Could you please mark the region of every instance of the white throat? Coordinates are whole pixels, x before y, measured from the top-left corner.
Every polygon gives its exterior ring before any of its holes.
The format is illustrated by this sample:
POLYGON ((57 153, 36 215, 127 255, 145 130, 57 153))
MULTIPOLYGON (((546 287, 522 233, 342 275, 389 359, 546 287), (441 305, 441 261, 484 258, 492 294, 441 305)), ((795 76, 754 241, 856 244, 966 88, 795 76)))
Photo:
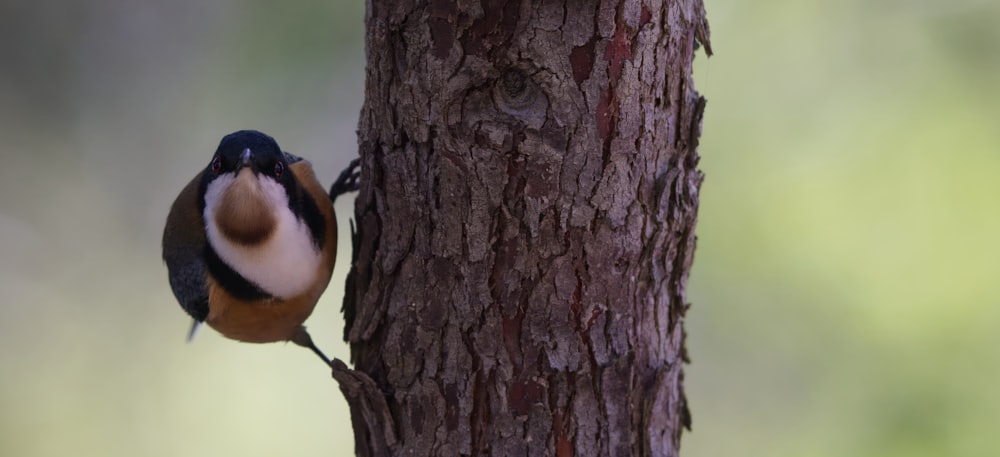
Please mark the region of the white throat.
POLYGON ((321 262, 322 254, 313 243, 312 235, 307 225, 293 214, 288 206, 288 197, 283 186, 269 177, 261 175, 255 178, 249 169, 239 171, 251 175, 238 177, 235 173, 222 174, 207 185, 205 196, 204 218, 208 241, 221 259, 234 270, 269 294, 282 299, 288 299, 307 291, 313 284, 321 262), (277 223, 274 231, 268 239, 260 244, 249 246, 234 242, 222 234, 216 222, 215 215, 220 206, 226 204, 222 197, 226 189, 238 179, 255 179, 268 207, 273 210, 277 223))

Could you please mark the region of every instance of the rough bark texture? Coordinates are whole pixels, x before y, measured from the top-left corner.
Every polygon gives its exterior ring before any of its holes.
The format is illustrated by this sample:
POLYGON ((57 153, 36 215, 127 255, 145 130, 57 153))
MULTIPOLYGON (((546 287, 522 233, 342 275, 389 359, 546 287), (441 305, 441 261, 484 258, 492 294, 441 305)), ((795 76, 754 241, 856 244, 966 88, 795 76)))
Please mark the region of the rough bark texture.
POLYGON ((648 1, 413 1, 369 0, 367 17, 367 85, 359 129, 363 185, 356 203, 355 257, 344 304, 354 369, 339 363, 334 372, 351 407, 358 455, 552 455, 677 456, 681 429, 690 422, 683 389, 685 286, 694 250, 700 174, 696 150, 704 101, 695 91, 691 78, 692 59, 700 43, 708 47, 708 29, 701 0, 648 1))

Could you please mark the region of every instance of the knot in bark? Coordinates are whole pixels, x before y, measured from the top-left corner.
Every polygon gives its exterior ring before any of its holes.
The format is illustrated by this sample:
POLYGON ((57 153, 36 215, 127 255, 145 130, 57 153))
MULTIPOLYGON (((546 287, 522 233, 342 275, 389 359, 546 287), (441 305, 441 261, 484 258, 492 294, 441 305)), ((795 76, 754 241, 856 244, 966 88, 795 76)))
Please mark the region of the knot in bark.
POLYGON ((520 69, 509 69, 494 83, 493 92, 494 102, 499 110, 516 118, 531 128, 540 128, 544 122, 547 114, 548 104, 548 99, 541 87, 530 76, 520 69))

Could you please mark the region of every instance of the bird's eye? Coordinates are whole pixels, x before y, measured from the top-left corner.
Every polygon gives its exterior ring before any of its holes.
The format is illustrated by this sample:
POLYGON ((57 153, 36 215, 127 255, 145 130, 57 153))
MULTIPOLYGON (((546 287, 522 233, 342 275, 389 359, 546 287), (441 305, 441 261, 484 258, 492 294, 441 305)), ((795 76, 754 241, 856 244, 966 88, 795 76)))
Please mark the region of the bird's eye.
POLYGON ((274 176, 279 178, 282 174, 284 170, 284 165, 280 162, 276 162, 274 166, 274 176))
POLYGON ((213 173, 218 174, 221 170, 222 166, 221 159, 218 155, 212 160, 211 164, 211 168, 213 173))

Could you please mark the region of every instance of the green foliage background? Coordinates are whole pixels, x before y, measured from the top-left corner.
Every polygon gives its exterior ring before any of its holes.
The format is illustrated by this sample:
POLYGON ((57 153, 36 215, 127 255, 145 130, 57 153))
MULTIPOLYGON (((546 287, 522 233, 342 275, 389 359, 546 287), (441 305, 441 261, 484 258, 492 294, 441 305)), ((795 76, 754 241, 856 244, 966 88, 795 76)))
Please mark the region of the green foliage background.
MULTIPOLYGON (((688 394, 694 414, 694 431, 684 437, 684 456, 994 456, 1000 447, 1000 280, 1000 210, 1000 4, 991 0, 897 0, 825 2, 707 0, 715 58, 696 58, 697 88, 709 99, 701 151, 704 181, 695 270, 690 282, 688 394)), ((357 150, 354 132, 363 90, 362 2, 88 0, 63 4, 0 1, 0 456, 352 455, 347 407, 326 371, 308 351, 288 346, 236 344, 204 330, 192 344, 183 344, 188 321, 170 296, 158 248, 163 219, 175 193, 204 164, 223 133, 255 127, 274 135, 285 149, 308 157, 328 182, 357 150)), ((309 324, 317 343, 340 358, 349 357, 341 338, 339 280, 335 279, 309 324)), ((338 207, 343 232, 351 206, 344 200, 338 207)), ((343 255, 335 276, 347 274, 343 255)))

